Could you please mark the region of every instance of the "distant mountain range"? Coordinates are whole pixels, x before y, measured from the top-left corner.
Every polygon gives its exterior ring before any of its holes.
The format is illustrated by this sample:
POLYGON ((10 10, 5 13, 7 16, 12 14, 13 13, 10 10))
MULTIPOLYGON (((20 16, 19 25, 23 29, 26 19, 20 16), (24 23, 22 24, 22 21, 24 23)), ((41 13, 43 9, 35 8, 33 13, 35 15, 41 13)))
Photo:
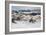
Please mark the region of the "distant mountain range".
POLYGON ((26 14, 36 15, 40 15, 41 13, 39 11, 41 10, 21 10, 15 11, 17 10, 13 10, 11 11, 15 13, 26 14), (34 11, 34 12, 33 13, 33 11, 34 11), (38 11, 39 12, 37 12, 37 11, 38 11))
POLYGON ((40 13, 41 10, 39 9, 35 9, 33 10, 13 10, 11 11, 16 13, 23 12, 31 12, 34 13, 32 12, 36 13, 34 12, 38 13, 36 12, 40 13))

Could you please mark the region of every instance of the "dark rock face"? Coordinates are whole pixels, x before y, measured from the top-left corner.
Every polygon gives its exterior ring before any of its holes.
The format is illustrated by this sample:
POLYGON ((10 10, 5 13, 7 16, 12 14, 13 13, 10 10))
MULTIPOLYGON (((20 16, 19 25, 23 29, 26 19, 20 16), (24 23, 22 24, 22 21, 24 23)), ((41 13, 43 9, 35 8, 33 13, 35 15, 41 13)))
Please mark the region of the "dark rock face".
POLYGON ((20 18, 18 16, 16 20, 20 20, 20 18))
POLYGON ((15 20, 17 20, 17 21, 21 19, 18 17, 16 18, 18 19, 12 18, 12 22, 15 23, 16 23, 15 20))
POLYGON ((14 18, 12 18, 12 22, 15 23, 16 23, 14 18))
POLYGON ((35 16, 36 15, 40 15, 40 13, 31 13, 31 15, 35 16))
POLYGON ((33 20, 34 19, 30 19, 29 22, 32 22, 33 20))
POLYGON ((36 22, 36 20, 30 19, 29 22, 33 22, 32 23, 36 22))

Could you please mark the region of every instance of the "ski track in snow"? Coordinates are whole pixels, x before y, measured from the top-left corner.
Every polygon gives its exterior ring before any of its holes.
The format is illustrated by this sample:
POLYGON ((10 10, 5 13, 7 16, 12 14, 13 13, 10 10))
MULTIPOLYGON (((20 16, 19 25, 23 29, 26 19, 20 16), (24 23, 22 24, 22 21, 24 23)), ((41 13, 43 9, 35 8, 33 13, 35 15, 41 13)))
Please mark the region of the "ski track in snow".
POLYGON ((39 20, 33 23, 28 21, 17 21, 16 20, 17 24, 13 23, 11 23, 11 28, 14 29, 25 28, 23 29, 28 28, 40 28, 41 26, 41 21, 39 20))

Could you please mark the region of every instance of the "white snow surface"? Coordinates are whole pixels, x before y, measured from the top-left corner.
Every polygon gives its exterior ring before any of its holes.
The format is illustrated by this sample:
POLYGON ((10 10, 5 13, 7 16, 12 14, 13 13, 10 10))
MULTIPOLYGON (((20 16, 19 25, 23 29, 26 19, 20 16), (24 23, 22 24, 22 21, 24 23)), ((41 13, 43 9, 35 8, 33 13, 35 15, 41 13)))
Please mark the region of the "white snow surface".
POLYGON ((11 23, 11 27, 12 29, 19 29, 20 28, 21 29, 21 28, 24 28, 25 29, 25 28, 40 28, 41 27, 41 20, 37 20, 36 22, 33 23, 28 21, 16 21, 16 23, 11 23), (16 24, 16 23, 18 23, 16 24))

